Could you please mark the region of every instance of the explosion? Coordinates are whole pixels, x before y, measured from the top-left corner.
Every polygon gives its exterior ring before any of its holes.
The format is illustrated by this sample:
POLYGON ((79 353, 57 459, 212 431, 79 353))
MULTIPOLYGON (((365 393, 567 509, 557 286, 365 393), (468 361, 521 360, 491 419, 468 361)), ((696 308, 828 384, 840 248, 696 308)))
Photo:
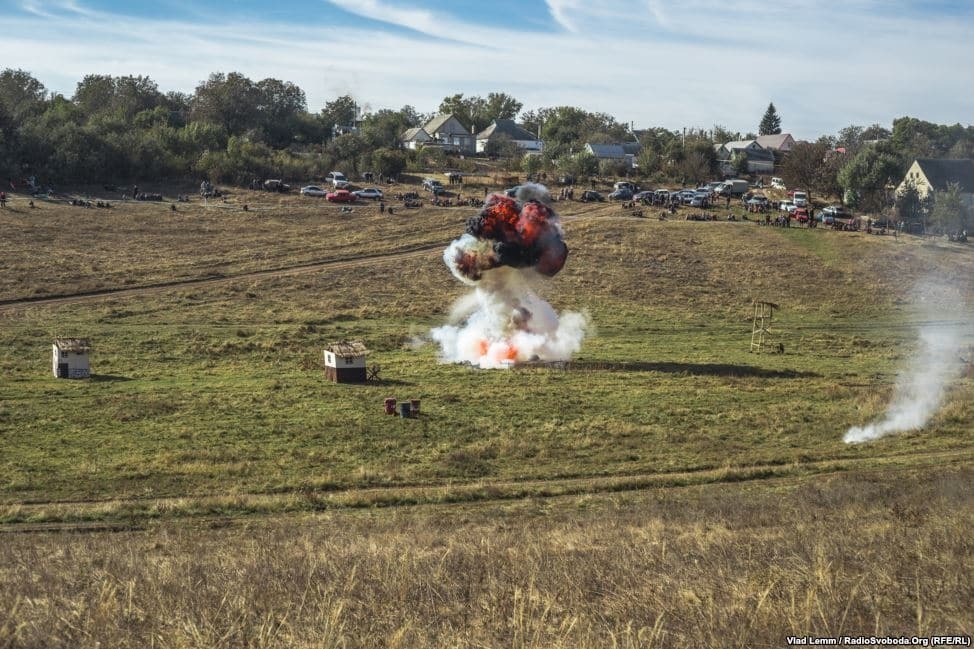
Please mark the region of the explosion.
POLYGON ((568 254, 558 216, 550 206, 548 193, 544 186, 529 184, 521 187, 514 198, 499 194, 489 195, 479 215, 469 218, 465 233, 444 250, 444 261, 456 278, 477 289, 455 305, 450 324, 434 329, 430 334, 440 344, 443 360, 450 362, 468 362, 484 368, 507 368, 517 362, 566 360, 581 347, 588 319, 579 313, 566 313, 559 317, 552 307, 535 293, 531 286, 540 276, 553 277, 564 265, 568 254))

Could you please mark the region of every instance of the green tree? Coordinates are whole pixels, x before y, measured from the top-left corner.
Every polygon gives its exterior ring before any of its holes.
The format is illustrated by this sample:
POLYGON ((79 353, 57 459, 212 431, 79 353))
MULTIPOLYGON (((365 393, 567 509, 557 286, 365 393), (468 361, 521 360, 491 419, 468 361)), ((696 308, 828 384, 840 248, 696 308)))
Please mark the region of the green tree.
POLYGON ((512 119, 521 111, 522 103, 506 93, 496 92, 490 92, 486 98, 478 96, 465 97, 463 92, 444 98, 439 105, 438 112, 442 114, 452 114, 465 126, 478 132, 486 128, 494 119, 512 119))
POLYGON ((710 138, 714 144, 726 144, 727 142, 738 141, 742 140, 740 132, 732 131, 720 125, 715 125, 710 138))
POLYGON ((934 202, 931 217, 932 223, 941 233, 956 233, 969 228, 969 214, 963 203, 960 186, 956 183, 949 183, 946 189, 938 192, 934 195, 934 202))
POLYGON ((510 159, 511 158, 520 158, 521 150, 511 137, 505 134, 496 134, 487 141, 484 151, 487 155, 491 157, 510 159))
POLYGON ((903 164, 890 143, 880 143, 874 146, 865 147, 842 167, 838 174, 838 182, 846 193, 858 197, 858 203, 861 208, 870 211, 880 211, 887 206, 887 191, 889 186, 903 175, 903 164))
POLYGON ((258 102, 257 109, 257 125, 266 135, 267 143, 274 147, 281 148, 288 146, 293 140, 301 121, 301 117, 307 112, 307 104, 304 91, 294 83, 268 78, 258 82, 255 87, 258 102))
POLYGON ((521 161, 521 169, 528 175, 534 175, 540 172, 544 169, 544 158, 540 155, 524 155, 521 161))
POLYGON ((358 114, 358 107, 356 102, 350 95, 345 95, 326 103, 320 114, 320 118, 328 139, 332 137, 335 127, 351 125, 356 121, 358 114))
POLYGON ((770 103, 759 125, 759 135, 772 135, 781 133, 781 119, 777 112, 773 103, 770 103))
POLYGON ((923 204, 919 193, 912 181, 907 181, 905 188, 896 196, 895 203, 895 213, 900 221, 908 222, 921 221, 923 216, 923 204))
POLYGON ((398 111, 384 109, 368 115, 363 119, 359 132, 369 147, 401 148, 400 135, 408 129, 420 125, 418 116, 410 106, 406 106, 398 111))
POLYGON ((803 189, 807 191, 825 192, 830 183, 822 177, 823 163, 830 150, 824 143, 816 143, 798 142, 792 149, 783 161, 780 172, 788 187, 803 189))
POLYGON ((7 68, 0 72, 0 103, 4 108, 11 119, 17 122, 24 120, 30 115, 36 115, 44 111, 45 105, 46 90, 44 85, 24 70, 7 68))
POLYGON ((374 172, 388 178, 396 178, 400 173, 406 169, 407 163, 406 154, 402 151, 389 148, 381 148, 372 152, 371 157, 371 167, 374 172))
POLYGON ((594 177, 599 171, 599 160, 593 155, 586 151, 567 156, 563 156, 560 160, 558 165, 562 172, 573 176, 577 179, 594 177))
POLYGON ((257 127, 259 123, 260 91, 252 81, 240 73, 232 72, 228 74, 220 73, 212 73, 207 81, 198 85, 191 103, 191 120, 196 121, 207 121, 220 125, 231 135, 239 135, 257 127))

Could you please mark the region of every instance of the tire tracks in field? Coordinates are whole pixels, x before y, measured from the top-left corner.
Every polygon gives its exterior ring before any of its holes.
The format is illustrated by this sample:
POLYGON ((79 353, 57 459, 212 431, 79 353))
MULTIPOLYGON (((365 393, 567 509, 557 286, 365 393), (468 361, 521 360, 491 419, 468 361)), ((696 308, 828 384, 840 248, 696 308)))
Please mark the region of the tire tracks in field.
POLYGON ((235 493, 194 496, 139 497, 83 501, 71 500, 3 504, 7 517, 16 516, 26 520, 0 523, 0 533, 126 531, 139 530, 158 522, 193 521, 214 524, 229 525, 259 518, 367 508, 395 508, 443 505, 481 505, 505 502, 723 484, 792 481, 847 472, 882 475, 892 472, 953 464, 970 464, 974 455, 969 447, 930 452, 824 459, 805 462, 756 464, 747 466, 710 468, 673 472, 648 472, 607 476, 584 476, 546 479, 482 480, 454 483, 365 487, 320 491, 298 488, 274 493, 235 493), (235 510, 234 514, 220 514, 220 510, 235 510))
POLYGON ((124 288, 120 287, 101 289, 86 292, 51 296, 20 298, 0 300, 0 312, 28 306, 60 305, 95 300, 122 297, 129 297, 185 288, 201 288, 242 281, 269 279, 312 273, 327 270, 341 270, 355 268, 365 265, 420 257, 435 251, 441 251, 448 243, 438 242, 431 244, 425 244, 391 252, 358 255, 328 260, 321 260, 270 269, 246 272, 229 275, 209 275, 201 277, 175 280, 124 288))

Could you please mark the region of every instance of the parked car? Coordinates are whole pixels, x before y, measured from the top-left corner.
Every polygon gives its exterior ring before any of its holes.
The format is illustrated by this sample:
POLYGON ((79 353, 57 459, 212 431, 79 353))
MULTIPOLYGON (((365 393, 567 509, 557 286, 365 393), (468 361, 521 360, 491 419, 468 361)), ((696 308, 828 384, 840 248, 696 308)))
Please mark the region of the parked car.
POLYGON ((692 207, 708 207, 710 204, 710 196, 709 192, 705 191, 701 191, 695 193, 689 204, 692 207))
POLYGON ((807 193, 803 191, 795 191, 792 196, 792 200, 797 207, 808 207, 808 200, 807 193))
POLYGON ((633 200, 640 202, 652 201, 657 193, 651 190, 639 192, 633 196, 633 200))
POLYGON ((302 195, 320 197, 324 197, 329 193, 319 186, 313 185, 308 185, 300 189, 300 194, 302 195))
POLYGON ((782 178, 778 177, 771 177, 771 187, 775 189, 783 190, 787 189, 786 188, 785 184, 782 178))
POLYGON ((755 194, 746 201, 746 204, 750 206, 765 207, 768 203, 767 197, 762 194, 755 194))
POLYGON ((781 201, 778 208, 782 211, 791 213, 798 207, 791 201, 785 200, 787 201, 781 201))
POLYGON ((334 191, 327 193, 326 200, 330 202, 355 202, 358 197, 353 193, 345 189, 338 189, 334 191))
POLYGON ((618 191, 624 189, 628 189, 633 195, 638 191, 638 187, 636 184, 626 181, 620 181, 615 183, 613 187, 614 191, 618 191))
POLYGON ((587 190, 582 192, 580 199, 583 202, 600 202, 605 200, 605 198, 602 194, 597 191, 591 190, 587 190))
POLYGON ((337 189, 342 189, 347 187, 349 183, 346 176, 342 172, 336 171, 331 171, 325 178, 337 189))
POLYGON ((443 185, 438 179, 428 178, 423 181, 423 189, 430 192, 434 193, 434 195, 441 193, 443 190, 443 185))
POLYGON ((633 199, 633 192, 628 188, 623 187, 609 194, 608 198, 611 200, 623 200, 627 201, 633 199))
POLYGON ((655 197, 659 200, 664 202, 670 200, 670 191, 666 189, 657 189, 655 192, 655 197))
POLYGON ((842 206, 831 205, 822 209, 820 213, 821 216, 828 216, 834 218, 851 218, 852 214, 845 210, 842 206))
POLYGON ((708 191, 713 193, 718 191, 717 190, 724 184, 723 181, 712 181, 714 182, 707 183, 706 187, 708 191))
POLYGON ((380 189, 376 188, 366 188, 353 192, 357 197, 364 199, 371 199, 376 200, 383 199, 384 195, 380 189))
POLYGON ((695 190, 681 190, 679 194, 681 202, 685 204, 689 204, 693 199, 696 194, 695 190))
POLYGON ((798 207, 792 212, 792 217, 796 219, 800 223, 805 223, 809 221, 809 213, 807 208, 803 207, 798 207))
POLYGON ((286 192, 290 190, 290 186, 286 184, 280 179, 269 179, 264 181, 263 186, 264 190, 267 191, 286 192))

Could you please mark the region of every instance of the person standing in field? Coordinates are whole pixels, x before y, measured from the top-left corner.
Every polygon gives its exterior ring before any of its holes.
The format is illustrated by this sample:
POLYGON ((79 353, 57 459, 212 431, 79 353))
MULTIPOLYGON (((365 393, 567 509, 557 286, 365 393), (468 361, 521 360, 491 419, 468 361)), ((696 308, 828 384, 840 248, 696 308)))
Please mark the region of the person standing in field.
POLYGON ((0 208, 5 208, 6 202, 6 194, 4 191, 0 191, 0 208))

